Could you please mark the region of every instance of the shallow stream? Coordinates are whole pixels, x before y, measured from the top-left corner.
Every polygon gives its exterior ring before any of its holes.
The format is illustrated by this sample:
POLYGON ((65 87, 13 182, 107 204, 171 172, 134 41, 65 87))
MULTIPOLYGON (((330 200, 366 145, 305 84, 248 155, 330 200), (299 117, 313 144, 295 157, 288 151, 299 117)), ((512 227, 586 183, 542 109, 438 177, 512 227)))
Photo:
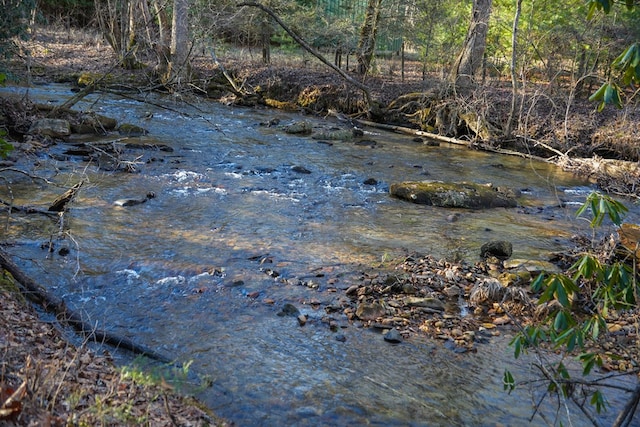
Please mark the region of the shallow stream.
MULTIPOLYGON (((572 234, 589 232, 587 221, 574 219, 574 212, 593 187, 550 165, 515 157, 499 156, 446 144, 435 147, 413 141, 411 137, 366 128, 364 138, 372 143, 318 140, 284 133, 283 126, 306 119, 319 129, 343 126, 340 122, 268 110, 257 110, 167 97, 146 99, 172 109, 110 95, 92 94, 77 106, 147 128, 150 135, 129 139, 169 146, 174 151, 126 150, 122 156, 136 162, 137 173, 112 173, 85 161, 66 161, 64 144, 51 150, 60 156, 28 160, 38 163, 39 173, 61 186, 57 189, 17 174, 5 174, 11 184, 0 187, 0 198, 19 204, 47 204, 80 179, 87 180, 65 217, 64 227, 44 216, 14 214, 2 221, 2 241, 16 244, 6 248, 36 281, 43 284, 94 321, 183 362, 193 360, 191 371, 212 378, 212 385, 198 395, 217 413, 241 425, 443 425, 522 425, 532 414, 532 398, 524 391, 509 395, 502 391, 502 373, 506 365, 517 374, 527 375, 526 365, 515 366, 505 337, 495 337, 473 354, 455 354, 438 343, 417 337, 395 346, 385 342, 380 335, 340 318, 344 342, 320 320, 326 314, 310 301, 326 305, 339 298, 363 267, 413 251, 472 262, 478 258, 480 245, 495 238, 513 242, 515 258, 545 259, 548 253, 568 247, 572 234), (470 181, 511 187, 521 191, 520 208, 460 211, 411 204, 388 196, 392 182, 425 179, 470 181), (310 319, 304 327, 293 318, 276 316, 285 303, 293 303, 310 319), (113 206, 115 199, 142 198, 151 191, 156 195, 144 204, 126 207, 113 206), (58 251, 63 246, 71 252, 63 257, 58 251), (54 253, 42 248, 53 242, 54 253), (280 125, 264 126, 275 118, 280 125)), ((58 103, 73 95, 64 85, 30 89, 29 96, 36 101, 58 103)), ((2 92, 20 92, 24 89, 2 88, 2 92)), ((629 218, 640 216, 637 207, 629 218)))

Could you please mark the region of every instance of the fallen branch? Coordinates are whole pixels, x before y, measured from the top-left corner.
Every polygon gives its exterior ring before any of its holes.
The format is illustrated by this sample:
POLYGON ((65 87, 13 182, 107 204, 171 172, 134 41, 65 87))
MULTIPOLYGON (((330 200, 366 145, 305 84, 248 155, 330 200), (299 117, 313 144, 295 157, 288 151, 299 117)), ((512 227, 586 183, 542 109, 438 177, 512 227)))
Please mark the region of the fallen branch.
POLYGON ((49 206, 48 211, 55 212, 63 212, 66 208, 66 206, 75 196, 84 183, 84 181, 80 181, 54 200, 52 204, 49 206))
POLYGON ((133 49, 125 53, 120 62, 114 63, 100 78, 93 80, 82 90, 75 95, 70 98, 62 104, 52 109, 48 117, 55 117, 59 110, 68 110, 85 97, 94 91, 98 84, 105 80, 110 73, 117 67, 121 65, 126 57, 130 55, 133 51, 133 49))
POLYGON ((290 28, 280 19, 278 15, 269 8, 261 4, 254 2, 244 2, 238 4, 237 7, 248 6, 255 7, 260 9, 272 17, 297 43, 303 48, 318 59, 324 64, 339 74, 344 79, 361 90, 365 96, 367 107, 371 109, 372 101, 370 91, 368 87, 350 76, 341 69, 330 62, 320 53, 311 46, 294 31, 290 28))
POLYGON ((124 349, 164 363, 174 363, 171 359, 145 346, 136 343, 125 337, 97 328, 92 324, 82 319, 80 315, 67 307, 64 300, 50 293, 25 274, 21 270, 10 258, 7 253, 0 249, 0 266, 11 274, 18 283, 26 298, 43 307, 47 312, 54 313, 61 324, 70 326, 88 339, 98 343, 108 344, 120 349, 124 349))
POLYGON ((51 216, 57 216, 59 213, 52 211, 39 209, 32 206, 15 205, 12 203, 0 199, 0 205, 5 206, 5 209, 10 213, 14 213, 19 212, 29 214, 34 213, 46 215, 51 216))
POLYGON ((547 159, 520 152, 492 147, 486 144, 471 143, 467 141, 423 131, 395 125, 383 124, 359 119, 355 120, 352 121, 363 126, 367 126, 409 135, 420 136, 443 142, 470 147, 478 148, 484 151, 492 152, 500 154, 516 156, 546 162, 550 161, 547 159))
POLYGON ((236 95, 242 95, 242 90, 237 85, 233 79, 229 74, 224 66, 218 59, 213 48, 209 48, 211 56, 215 64, 219 67, 227 81, 228 81, 236 95))

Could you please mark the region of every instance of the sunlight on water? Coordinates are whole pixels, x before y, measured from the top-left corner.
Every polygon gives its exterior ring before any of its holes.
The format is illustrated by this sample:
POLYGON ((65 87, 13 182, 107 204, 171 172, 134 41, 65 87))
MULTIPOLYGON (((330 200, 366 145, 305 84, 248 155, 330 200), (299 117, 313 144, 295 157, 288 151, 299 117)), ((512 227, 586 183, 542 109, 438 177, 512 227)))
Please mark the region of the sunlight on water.
MULTIPOLYGON (((193 370, 211 377, 214 385, 200 396, 216 411, 240 425, 420 425, 433 426, 527 424, 532 402, 523 394, 508 395, 502 392, 501 374, 505 364, 512 363, 504 337, 495 338, 472 355, 457 355, 441 345, 418 337, 396 347, 384 342, 378 334, 342 322, 343 342, 323 322, 324 312, 304 302, 316 299, 328 304, 340 298, 341 292, 329 292, 322 282, 332 278, 341 290, 352 284, 361 264, 370 264, 412 250, 441 257, 477 260, 480 246, 488 240, 503 239, 513 242, 514 257, 540 259, 566 246, 572 234, 588 231, 588 224, 574 219, 575 208, 593 188, 552 166, 512 157, 502 157, 453 146, 427 147, 403 136, 372 131, 375 148, 336 141, 332 145, 258 125, 276 116, 284 123, 305 119, 326 127, 326 121, 274 111, 236 108, 200 103, 198 112, 178 103, 171 107, 190 113, 180 116, 149 105, 93 94, 78 108, 88 108, 95 100, 100 113, 150 129, 146 140, 172 146, 173 153, 143 152, 134 154, 163 159, 143 165, 138 173, 114 174, 80 162, 70 167, 52 159, 41 159, 43 171, 65 188, 85 177, 88 181, 68 212, 62 232, 53 217, 12 215, 3 224, 3 241, 17 240, 10 250, 30 273, 92 319, 181 360, 194 360, 193 370), (521 208, 462 211, 415 205, 389 197, 388 188, 394 182, 426 179, 468 181, 508 186, 522 192, 521 208), (276 316, 285 302, 295 303, 310 321, 300 328, 295 319, 276 316), (141 198, 151 191, 157 196, 137 206, 117 207, 112 203, 119 198, 141 198), (41 248, 48 242, 70 247, 66 258, 41 248), (281 279, 308 277, 321 283, 318 287, 299 286, 281 279), (138 119, 153 108, 151 121, 138 119)), ((53 188, 13 175, 9 179, 15 204, 46 204, 58 195, 53 188)), ((35 100, 70 97, 64 87, 30 90, 35 100)), ((5 185, 0 197, 7 200, 5 185)))

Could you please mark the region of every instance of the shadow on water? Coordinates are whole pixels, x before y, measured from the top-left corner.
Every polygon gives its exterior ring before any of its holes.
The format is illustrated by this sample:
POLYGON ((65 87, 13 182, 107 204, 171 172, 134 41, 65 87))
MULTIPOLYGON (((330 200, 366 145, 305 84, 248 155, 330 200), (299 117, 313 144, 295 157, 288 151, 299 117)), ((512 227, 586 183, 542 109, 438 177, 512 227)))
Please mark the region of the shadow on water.
MULTIPOLYGON (((574 211, 592 187, 550 165, 448 146, 428 147, 403 136, 370 130, 365 137, 377 143, 365 145, 289 135, 280 127, 259 126, 276 116, 284 124, 306 119, 319 128, 335 125, 323 120, 266 110, 250 110, 203 103, 196 109, 180 104, 173 105, 182 115, 145 104, 93 94, 77 108, 93 108, 106 115, 147 128, 151 133, 139 140, 171 146, 174 152, 142 152, 139 173, 126 174, 104 171, 91 164, 41 159, 41 171, 65 187, 85 177, 88 181, 67 215, 64 236, 51 218, 11 216, 4 239, 18 242, 12 252, 37 281, 43 282, 89 318, 183 361, 193 360, 193 370, 211 378, 214 385, 199 396, 219 414, 241 425, 511 425, 528 423, 533 401, 526 393, 504 394, 501 381, 504 366, 526 375, 526 365, 514 366, 504 337, 493 337, 474 354, 455 354, 438 343, 415 337, 398 346, 386 343, 379 334, 348 323, 340 313, 330 314, 340 325, 337 331, 329 329, 323 307, 340 302, 341 291, 353 283, 361 267, 411 251, 474 261, 483 242, 499 238, 513 242, 514 257, 539 259, 568 245, 572 234, 587 231, 587 224, 573 219, 574 211), (391 182, 424 179, 487 182, 521 190, 521 208, 465 212, 415 205, 388 197, 391 182), (301 328, 295 318, 276 316, 285 303, 295 304, 310 320, 301 328), (138 206, 118 207, 112 201, 125 197, 139 198, 152 191, 157 197, 138 206), (41 250, 41 244, 50 240, 71 250, 67 257, 41 250)), ((51 188, 17 178, 11 185, 16 204, 51 201, 51 188)), ((30 90, 35 101, 64 99, 70 95, 63 86, 30 90)))

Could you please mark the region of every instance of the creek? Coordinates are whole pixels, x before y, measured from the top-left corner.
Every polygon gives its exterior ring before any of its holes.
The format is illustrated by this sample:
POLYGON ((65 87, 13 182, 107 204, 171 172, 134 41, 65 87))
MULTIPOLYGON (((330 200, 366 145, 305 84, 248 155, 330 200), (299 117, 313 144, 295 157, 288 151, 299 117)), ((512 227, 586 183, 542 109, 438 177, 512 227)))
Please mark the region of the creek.
MULTIPOLYGON (((128 139, 171 147, 173 151, 125 151, 122 155, 138 162, 135 173, 108 172, 93 163, 65 157, 66 143, 50 148, 55 155, 20 160, 37 163, 36 172, 60 185, 58 189, 13 173, 0 190, 2 200, 13 198, 15 204, 46 204, 82 178, 87 181, 65 216, 64 228, 47 216, 13 214, 2 221, 2 241, 15 243, 7 249, 26 272, 92 321, 182 362, 192 361, 191 371, 209 378, 212 385, 197 395, 218 414, 240 425, 401 425, 520 425, 528 422, 535 397, 524 389, 511 394, 502 391, 502 372, 506 366, 517 375, 529 376, 526 361, 513 361, 506 336, 496 336, 472 354, 455 354, 440 343, 416 336, 396 346, 385 342, 380 334, 333 314, 342 326, 338 336, 323 321, 323 307, 339 299, 364 267, 414 251, 450 259, 478 260, 481 244, 498 239, 513 242, 514 258, 545 259, 549 253, 572 246, 571 235, 590 233, 587 221, 575 220, 575 211, 593 187, 552 165, 449 145, 430 146, 401 135, 366 128, 364 138, 375 143, 321 140, 284 133, 283 126, 306 119, 316 130, 343 126, 335 121, 278 111, 243 108, 166 96, 148 95, 147 103, 105 94, 92 94, 75 106, 147 128, 150 134, 128 139), (464 211, 411 204, 388 196, 391 182, 426 179, 478 182, 510 187, 521 191, 520 208, 464 211), (285 303, 294 304, 310 320, 301 327, 294 317, 277 316, 285 303), (139 206, 114 206, 115 199, 141 198, 151 191, 156 196, 139 206), (280 125, 264 126, 275 118, 280 125)), ((29 95, 35 102, 61 103, 73 94, 63 85, 30 88, 29 95)), ((637 222, 640 213, 636 206, 628 217, 637 222)), ((25 89, 6 87, 0 91, 20 93, 25 89)), ((611 404, 621 404, 614 395, 611 404)))

